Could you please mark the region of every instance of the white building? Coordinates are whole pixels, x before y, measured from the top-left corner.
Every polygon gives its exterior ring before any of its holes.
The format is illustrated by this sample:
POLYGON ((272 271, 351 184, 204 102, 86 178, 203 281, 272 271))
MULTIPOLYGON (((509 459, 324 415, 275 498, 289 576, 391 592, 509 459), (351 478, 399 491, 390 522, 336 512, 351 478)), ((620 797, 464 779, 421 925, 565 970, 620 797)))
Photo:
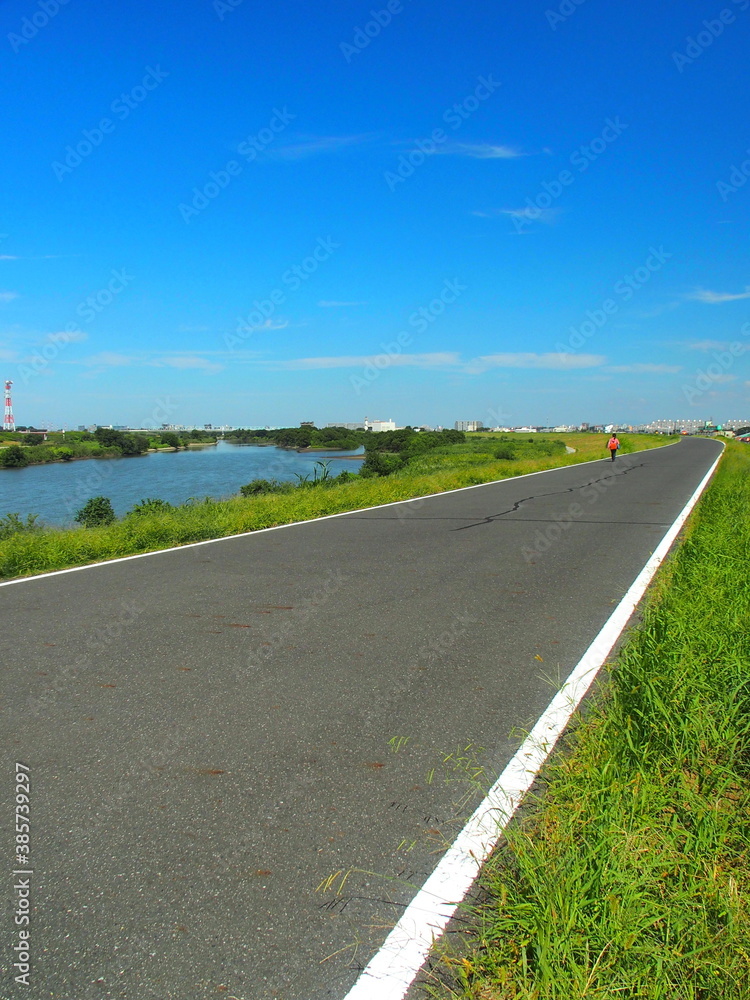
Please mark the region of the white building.
POLYGON ((375 432, 393 431, 397 430, 395 422, 391 419, 386 421, 382 420, 371 420, 366 417, 364 421, 364 430, 375 432))
POLYGON ((456 421, 454 424, 454 429, 458 431, 469 432, 474 432, 484 429, 483 421, 456 421))

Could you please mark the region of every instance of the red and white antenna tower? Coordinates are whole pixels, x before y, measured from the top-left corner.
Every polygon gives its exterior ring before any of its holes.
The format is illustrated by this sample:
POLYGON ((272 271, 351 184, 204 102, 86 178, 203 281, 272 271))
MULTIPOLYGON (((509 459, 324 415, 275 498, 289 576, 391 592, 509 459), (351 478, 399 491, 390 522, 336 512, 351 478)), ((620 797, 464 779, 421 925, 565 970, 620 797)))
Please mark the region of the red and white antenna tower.
POLYGON ((5 380, 5 398, 4 419, 3 430, 8 431, 15 431, 15 423, 13 413, 11 394, 11 387, 13 383, 11 380, 5 380))

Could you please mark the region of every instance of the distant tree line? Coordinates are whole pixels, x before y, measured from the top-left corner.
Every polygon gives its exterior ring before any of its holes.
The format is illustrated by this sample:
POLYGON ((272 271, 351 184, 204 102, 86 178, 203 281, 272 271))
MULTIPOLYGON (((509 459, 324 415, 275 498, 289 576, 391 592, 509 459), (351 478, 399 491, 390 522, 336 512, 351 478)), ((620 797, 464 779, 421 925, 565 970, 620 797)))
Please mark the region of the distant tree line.
POLYGON ((169 431, 141 433, 122 431, 113 428, 97 427, 93 433, 88 431, 48 432, 46 441, 41 434, 26 434, 18 431, 0 433, 0 467, 11 468, 23 468, 31 464, 40 464, 77 459, 130 457, 141 455, 150 449, 171 448, 177 449, 186 448, 195 443, 216 443, 217 432, 196 430, 175 432, 169 431))
POLYGON ((464 443, 466 439, 465 432, 452 430, 418 432, 408 427, 398 430, 366 435, 365 448, 366 457, 360 469, 360 475, 367 477, 388 475, 405 467, 411 459, 437 448, 464 443))
POLYGON ((333 450, 355 450, 363 445, 370 435, 362 431, 352 431, 342 427, 331 427, 321 428, 306 426, 271 429, 241 429, 229 432, 225 436, 228 441, 244 444, 273 444, 280 447, 301 449, 314 448, 323 448, 333 450))

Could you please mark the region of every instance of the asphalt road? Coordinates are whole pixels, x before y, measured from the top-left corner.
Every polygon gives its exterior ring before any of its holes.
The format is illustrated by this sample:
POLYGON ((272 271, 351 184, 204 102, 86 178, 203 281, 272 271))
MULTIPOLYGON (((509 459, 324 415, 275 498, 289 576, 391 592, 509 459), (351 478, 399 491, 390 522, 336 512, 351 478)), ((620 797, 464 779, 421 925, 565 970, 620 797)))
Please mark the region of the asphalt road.
MULTIPOLYGON (((341 1000, 458 830, 518 746, 517 730, 531 726, 621 598, 721 450, 716 442, 694 439, 678 445, 458 492, 2 587, 5 789, 10 789, 15 759, 31 767, 32 987, 8 983, 6 995, 75 1000, 194 1000, 224 996, 244 1000, 341 1000)), ((9 875, 6 938, 14 942, 9 875)), ((10 791, 2 822, 13 819, 10 791)))

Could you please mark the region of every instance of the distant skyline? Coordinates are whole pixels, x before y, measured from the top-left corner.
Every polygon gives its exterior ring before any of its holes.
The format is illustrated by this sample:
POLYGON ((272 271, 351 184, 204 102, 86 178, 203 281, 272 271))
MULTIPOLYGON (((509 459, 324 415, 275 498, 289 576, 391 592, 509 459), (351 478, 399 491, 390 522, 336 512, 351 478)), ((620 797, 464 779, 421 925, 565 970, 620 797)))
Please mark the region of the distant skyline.
POLYGON ((750 259, 750 136, 745 109, 750 0, 730 0, 710 11, 696 0, 668 8, 536 2, 507 10, 479 2, 441 4, 440 11, 411 2, 265 6, 239 0, 168 0, 154 8, 7 2, 0 7, 0 70, 8 144, 0 166, 0 377, 13 380, 16 421, 38 425, 202 423, 257 426, 378 418, 449 426, 465 418, 491 425, 640 424, 661 418, 728 420, 750 412, 750 259))

